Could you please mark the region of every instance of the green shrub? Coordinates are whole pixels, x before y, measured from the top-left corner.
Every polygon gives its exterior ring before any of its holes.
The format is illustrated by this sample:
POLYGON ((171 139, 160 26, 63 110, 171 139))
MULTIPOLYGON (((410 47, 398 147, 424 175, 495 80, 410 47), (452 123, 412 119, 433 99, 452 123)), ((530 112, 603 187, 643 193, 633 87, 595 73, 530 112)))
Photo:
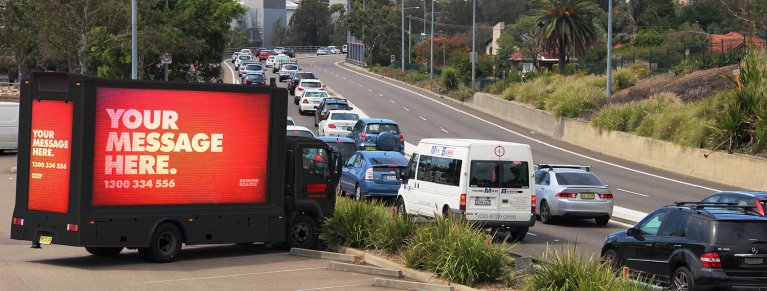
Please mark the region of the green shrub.
POLYGON ((697 70, 700 69, 700 62, 696 60, 691 58, 686 58, 688 59, 684 59, 675 65, 671 67, 671 73, 677 76, 688 74, 697 70))
POLYGON ((620 276, 610 269, 608 265, 596 259, 586 259, 578 253, 574 245, 567 245, 560 251, 549 248, 539 264, 540 268, 534 268, 526 278, 524 284, 524 290, 546 291, 575 290, 619 290, 623 291, 648 290, 644 285, 620 276))
POLYGON ((637 34, 632 43, 634 46, 641 47, 658 47, 663 45, 664 39, 664 35, 656 30, 652 29, 641 29, 637 34))
POLYGON ((446 67, 442 69, 441 78, 442 84, 445 90, 450 91, 457 89, 460 83, 460 79, 459 72, 454 68, 450 67, 446 67))
POLYGON ((407 243, 415 233, 418 227, 413 217, 405 215, 399 215, 392 219, 387 219, 384 223, 379 226, 377 231, 372 234, 372 240, 373 244, 377 249, 381 249, 393 254, 397 253, 406 246, 407 243))
POLYGON ((447 95, 452 98, 460 101, 464 101, 472 97, 474 93, 474 91, 470 88, 466 86, 462 85, 461 85, 455 90, 447 92, 447 95))
POLYGON ((600 100, 604 98, 605 94, 606 81, 605 77, 573 75, 575 76, 569 76, 560 81, 556 87, 545 100, 545 109, 550 111, 556 116, 575 118, 580 116, 584 113, 595 108, 600 100))
POLYGON ((336 203, 335 211, 333 216, 325 221, 320 237, 329 244, 335 246, 362 247, 364 248, 373 245, 371 238, 371 234, 377 232, 377 227, 385 223, 386 219, 390 215, 382 203, 377 201, 353 201, 349 199, 338 199, 336 203))
POLYGON ((534 105, 541 99, 541 104, 545 103, 545 99, 553 92, 553 86, 550 85, 556 79, 552 76, 542 76, 528 81, 516 84, 513 84, 506 89, 502 94, 502 98, 508 100, 513 100, 534 105))
POLYGON ((617 71, 613 80, 616 90, 620 90, 628 88, 634 86, 639 79, 637 75, 629 68, 625 68, 617 71))
POLYGON ((645 78, 649 76, 650 76, 650 64, 646 62, 636 62, 629 66, 629 69, 639 78, 645 78))
POLYGON ((425 224, 420 227, 408 245, 403 254, 406 265, 410 267, 432 271, 444 279, 459 283, 472 285, 480 283, 497 281, 507 276, 510 270, 511 260, 508 254, 508 249, 502 245, 492 244, 480 230, 473 228, 469 221, 461 220, 446 219, 440 217, 432 224, 425 224))
MULTIPOLYGON (((566 67, 566 74, 572 74, 576 73, 576 71, 575 64, 571 63, 567 63, 565 69, 566 67)), ((559 64, 553 64, 552 69, 553 72, 558 73, 559 73, 559 64)))
POLYGON ((414 84, 423 81, 428 80, 429 78, 428 74, 422 74, 416 73, 418 74, 411 74, 406 77, 405 81, 411 84, 414 84))

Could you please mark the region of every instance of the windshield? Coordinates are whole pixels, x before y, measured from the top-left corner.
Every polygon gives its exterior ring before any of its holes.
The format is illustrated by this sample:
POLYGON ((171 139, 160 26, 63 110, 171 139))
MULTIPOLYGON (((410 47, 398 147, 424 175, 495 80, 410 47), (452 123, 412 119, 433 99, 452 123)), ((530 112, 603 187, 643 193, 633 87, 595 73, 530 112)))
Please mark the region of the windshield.
POLYGON ((349 107, 347 103, 328 103, 330 104, 326 104, 327 109, 333 110, 336 109, 340 109, 347 110, 349 107))
POLYGON ((333 113, 331 116, 331 120, 358 120, 359 118, 358 114, 352 113, 333 113))
POLYGON ((300 76, 300 78, 305 79, 316 79, 316 78, 313 73, 302 73, 298 76, 300 76))
POLYGON ((302 82, 302 87, 313 88, 317 88, 321 87, 321 83, 317 82, 302 82))
POLYGON ((570 173, 556 173, 556 178, 559 185, 577 185, 600 186, 604 186, 593 174, 589 173, 580 173, 572 172, 570 173))
POLYGON ((327 144, 335 151, 340 153, 343 162, 346 162, 351 155, 355 153, 356 149, 355 144, 351 143, 335 142, 328 142, 327 144))
POLYGON ((368 123, 366 132, 372 134, 378 134, 382 132, 390 132, 394 134, 399 134, 399 130, 397 125, 395 124, 369 124, 368 123))
POLYGON ((299 68, 295 65, 284 65, 283 68, 285 70, 296 70, 299 68))
POLYGON ((312 132, 301 130, 289 130, 287 133, 288 136, 298 136, 314 138, 314 136, 312 132))
POLYGON ((304 97, 327 97, 327 93, 323 92, 306 92, 305 94, 304 92, 304 97))

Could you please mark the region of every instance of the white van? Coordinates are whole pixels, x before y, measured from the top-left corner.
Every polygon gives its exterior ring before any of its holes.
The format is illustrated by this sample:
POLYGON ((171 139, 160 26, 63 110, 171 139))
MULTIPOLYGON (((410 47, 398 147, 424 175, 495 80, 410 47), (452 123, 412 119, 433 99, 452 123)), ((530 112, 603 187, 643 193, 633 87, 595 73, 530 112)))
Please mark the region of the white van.
POLYGON ((430 217, 434 217, 438 215, 462 217, 492 231, 500 230, 509 231, 514 241, 518 241, 524 238, 528 230, 535 223, 534 170, 530 145, 499 141, 460 139, 422 139, 411 157, 407 170, 402 175, 402 184, 399 190, 396 205, 397 212, 430 217))
POLYGON ((11 150, 17 150, 18 146, 18 137, 19 115, 19 103, 11 102, 0 102, 0 151, 11 150))

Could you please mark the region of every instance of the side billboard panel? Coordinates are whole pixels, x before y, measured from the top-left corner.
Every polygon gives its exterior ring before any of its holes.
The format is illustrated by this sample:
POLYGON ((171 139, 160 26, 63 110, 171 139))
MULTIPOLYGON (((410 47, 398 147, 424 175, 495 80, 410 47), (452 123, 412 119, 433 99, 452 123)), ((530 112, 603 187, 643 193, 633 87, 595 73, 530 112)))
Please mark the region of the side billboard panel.
POLYGON ((32 105, 31 142, 30 153, 28 209, 32 210, 61 213, 68 213, 69 203, 72 129, 73 109, 73 101, 68 102, 56 100, 33 100, 32 105))

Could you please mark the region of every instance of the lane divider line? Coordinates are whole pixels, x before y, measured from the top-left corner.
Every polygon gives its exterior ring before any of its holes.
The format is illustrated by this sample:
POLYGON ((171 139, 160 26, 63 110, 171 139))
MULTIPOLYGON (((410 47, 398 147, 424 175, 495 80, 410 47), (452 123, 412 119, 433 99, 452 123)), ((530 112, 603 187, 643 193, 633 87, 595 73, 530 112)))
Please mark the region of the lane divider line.
POLYGON ((616 190, 624 192, 631 194, 632 194, 644 197, 651 197, 648 195, 639 193, 623 189, 619 188, 615 188, 616 190))

